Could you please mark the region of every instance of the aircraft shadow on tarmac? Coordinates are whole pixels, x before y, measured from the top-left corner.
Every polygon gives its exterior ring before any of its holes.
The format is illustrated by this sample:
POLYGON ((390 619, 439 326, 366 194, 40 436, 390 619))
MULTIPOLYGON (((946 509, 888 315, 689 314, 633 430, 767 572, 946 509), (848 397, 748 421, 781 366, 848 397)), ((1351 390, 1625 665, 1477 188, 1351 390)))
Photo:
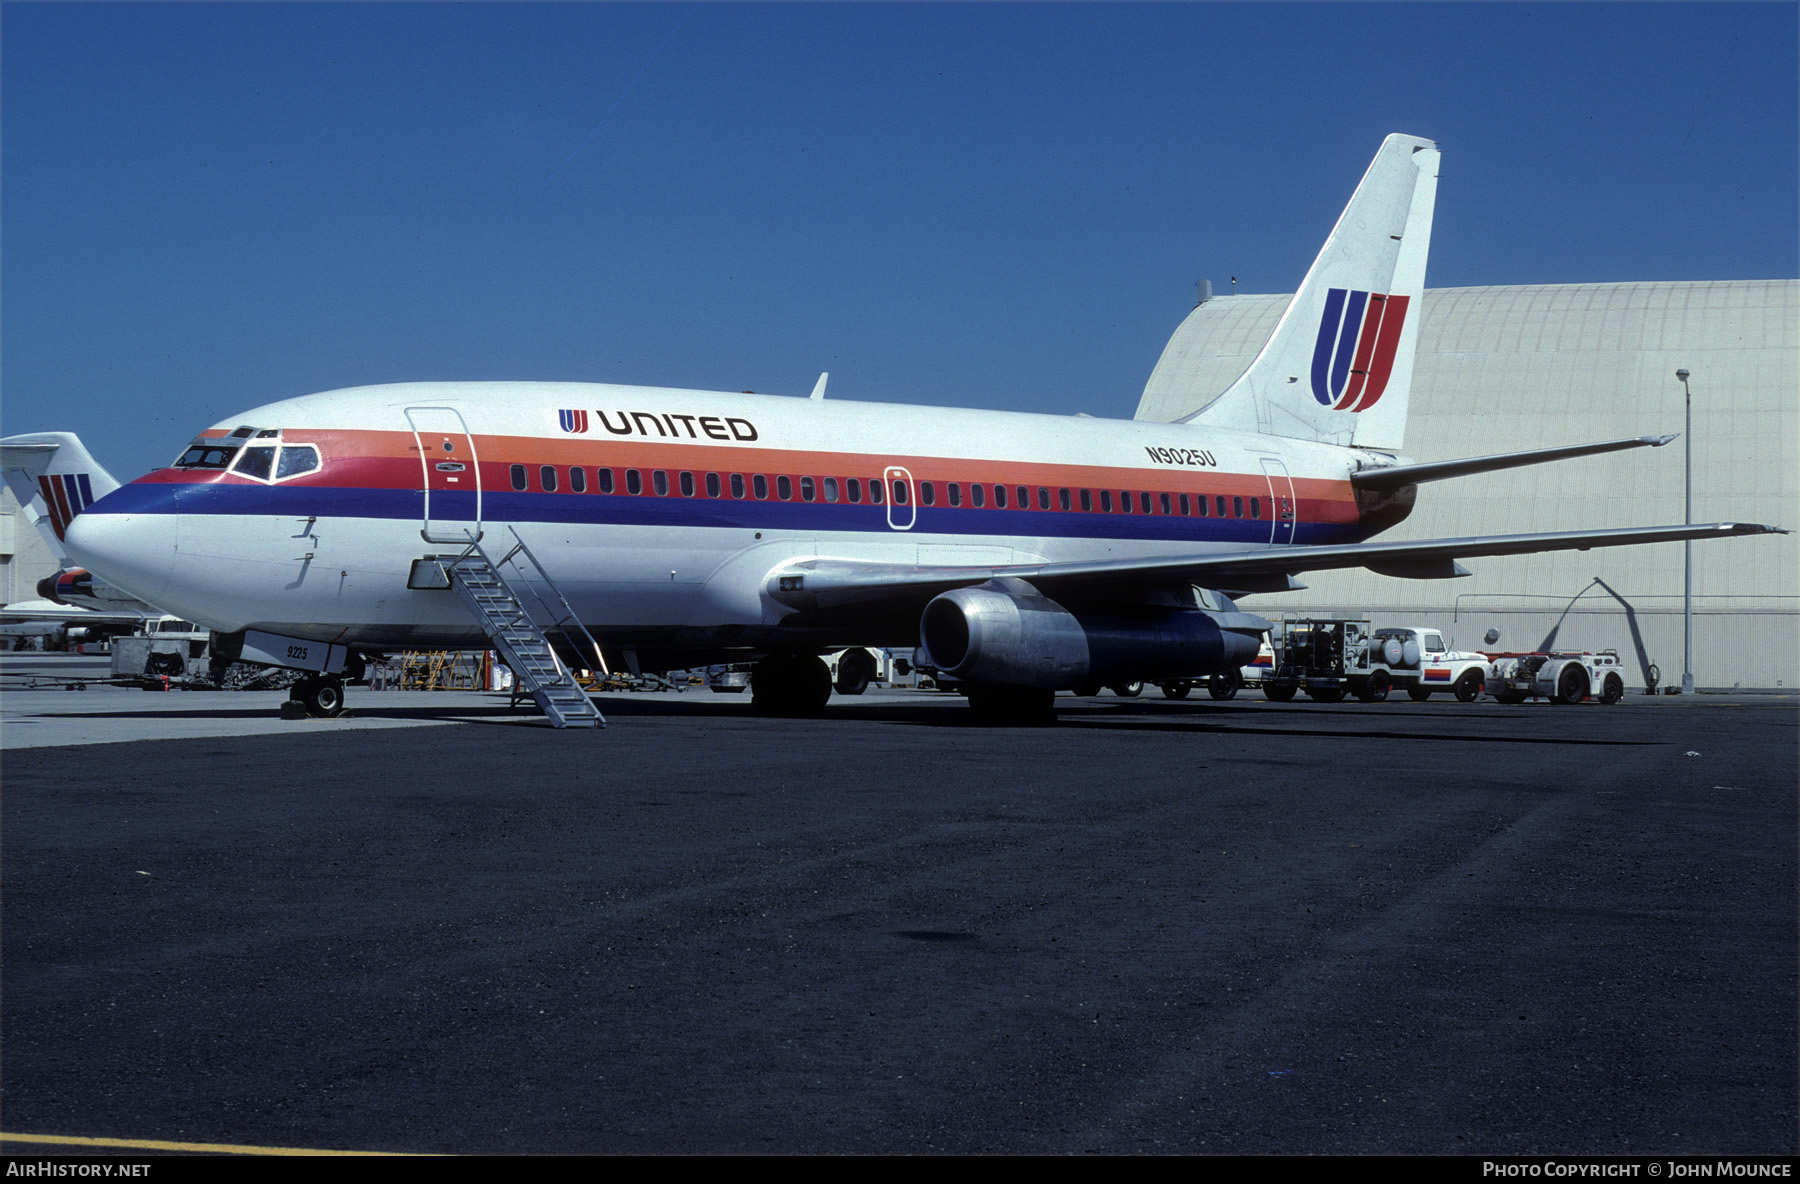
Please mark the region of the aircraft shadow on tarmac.
MULTIPOLYGON (((1283 705, 1072 700, 1059 704, 1056 719, 1042 727, 1086 730, 1261 735, 1277 732, 1288 736, 1454 742, 1640 747, 1655 742, 1555 735, 1471 733, 1431 727, 1370 730, 1370 718, 1387 712, 1342 706, 1283 705), (1339 727, 1321 726, 1328 721, 1342 721, 1339 727)), ((683 699, 597 698, 596 703, 609 720, 637 718, 706 718, 755 720, 771 723, 878 723, 939 729, 986 728, 957 700, 947 698, 913 703, 835 701, 819 716, 782 719, 761 715, 745 700, 718 701, 697 697, 683 699)), ((530 703, 447 704, 442 707, 382 706, 377 695, 359 697, 341 718, 348 722, 375 720, 550 726, 530 703)), ((69 712, 56 714, 63 719, 273 719, 278 713, 268 707, 220 707, 216 699, 189 709, 69 712)), ((1492 717, 1475 707, 1456 711, 1406 710, 1408 719, 1437 723, 1455 716, 1459 722, 1492 717)))

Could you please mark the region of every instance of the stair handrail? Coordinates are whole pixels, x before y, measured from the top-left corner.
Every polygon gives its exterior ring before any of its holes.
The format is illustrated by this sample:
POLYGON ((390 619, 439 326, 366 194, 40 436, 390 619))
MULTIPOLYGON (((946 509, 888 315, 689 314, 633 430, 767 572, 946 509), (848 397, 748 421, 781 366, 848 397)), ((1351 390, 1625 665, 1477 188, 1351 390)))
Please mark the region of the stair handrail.
MULTIPOLYGON (((567 623, 572 622, 590 644, 602 674, 610 674, 599 643, 581 621, 578 615, 514 526, 509 523, 507 528, 516 541, 516 545, 501 562, 511 562, 516 554, 523 553, 537 571, 544 584, 555 596, 565 611, 565 616, 556 619, 551 627, 557 629, 574 648, 574 639, 568 634, 567 623)), ((553 615, 553 610, 534 589, 530 588, 534 597, 547 613, 553 615)), ((528 589, 532 585, 527 581, 528 589)))

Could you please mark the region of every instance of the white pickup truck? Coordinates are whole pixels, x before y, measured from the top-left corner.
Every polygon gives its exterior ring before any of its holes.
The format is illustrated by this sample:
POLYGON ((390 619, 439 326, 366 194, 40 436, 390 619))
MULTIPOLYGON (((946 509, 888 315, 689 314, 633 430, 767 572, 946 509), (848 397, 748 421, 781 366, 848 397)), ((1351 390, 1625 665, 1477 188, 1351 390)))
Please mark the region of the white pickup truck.
MULTIPOLYGON (((1379 661, 1385 665, 1394 684, 1404 686, 1412 700, 1425 701, 1436 690, 1451 691, 1460 702, 1472 702, 1481 695, 1488 672, 1486 654, 1451 650, 1447 647, 1439 630, 1420 627, 1386 627, 1375 631, 1371 649, 1379 651, 1379 661)), ((1372 652, 1371 661, 1378 660, 1372 652)))

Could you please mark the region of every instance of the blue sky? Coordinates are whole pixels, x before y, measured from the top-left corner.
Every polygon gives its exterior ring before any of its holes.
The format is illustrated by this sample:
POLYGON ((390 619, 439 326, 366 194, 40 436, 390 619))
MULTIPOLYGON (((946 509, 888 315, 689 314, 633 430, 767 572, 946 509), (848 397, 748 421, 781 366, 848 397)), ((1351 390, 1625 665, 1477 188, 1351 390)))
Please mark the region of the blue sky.
POLYGON ((56 4, 0 3, 0 431, 76 430, 121 478, 166 463, 197 428, 272 399, 363 383, 433 379, 580 380, 803 394, 829 369, 832 397, 1130 417, 1160 351, 1207 277, 1218 291, 1291 292, 1386 132, 1429 135, 1445 149, 1428 285, 1785 278, 1797 276, 1797 11, 1795 4, 1628 4, 56 4))

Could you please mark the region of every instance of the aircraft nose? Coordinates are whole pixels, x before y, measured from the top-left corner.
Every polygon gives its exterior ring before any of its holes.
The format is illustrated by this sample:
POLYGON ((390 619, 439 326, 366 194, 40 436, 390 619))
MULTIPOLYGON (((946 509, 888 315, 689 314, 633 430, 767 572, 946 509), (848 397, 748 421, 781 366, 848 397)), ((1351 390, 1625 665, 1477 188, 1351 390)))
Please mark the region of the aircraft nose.
POLYGON ((106 498, 75 517, 68 526, 64 541, 71 560, 108 583, 151 604, 159 604, 171 578, 178 545, 179 523, 171 496, 166 512, 98 513, 106 498))

